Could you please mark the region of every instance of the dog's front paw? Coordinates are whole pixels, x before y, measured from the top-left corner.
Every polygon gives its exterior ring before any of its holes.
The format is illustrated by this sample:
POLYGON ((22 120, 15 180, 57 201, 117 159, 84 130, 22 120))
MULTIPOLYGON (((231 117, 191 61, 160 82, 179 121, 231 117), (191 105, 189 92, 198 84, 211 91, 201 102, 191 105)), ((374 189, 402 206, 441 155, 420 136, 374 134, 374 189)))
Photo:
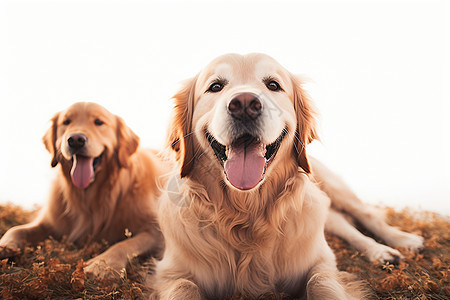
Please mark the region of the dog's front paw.
POLYGON ((21 252, 20 248, 16 247, 15 248, 13 244, 13 247, 7 246, 0 246, 0 259, 6 258, 10 258, 19 255, 21 252))
POLYGON ((396 265, 400 263, 400 259, 404 258, 403 257, 399 251, 388 246, 386 246, 381 244, 377 244, 365 250, 365 255, 368 259, 370 261, 376 261, 382 264, 384 264, 387 262, 396 265))
POLYGON ((201 296, 200 291, 197 285, 191 281, 184 279, 179 279, 174 282, 171 286, 165 293, 161 295, 161 299, 181 300, 186 299, 196 300, 200 300, 201 296))
POLYGON ((126 273, 126 263, 121 263, 117 261, 112 261, 103 255, 100 255, 87 261, 85 268, 84 266, 84 271, 88 276, 102 278, 121 278, 125 277, 126 273))
POLYGON ((0 239, 0 258, 9 258, 20 254, 21 250, 25 244, 24 234, 24 230, 18 229, 18 227, 13 227, 6 232, 0 239))
POLYGON ((22 245, 15 236, 13 231, 10 230, 1 238, 0 243, 0 258, 10 258, 16 256, 21 253, 20 249, 22 245))

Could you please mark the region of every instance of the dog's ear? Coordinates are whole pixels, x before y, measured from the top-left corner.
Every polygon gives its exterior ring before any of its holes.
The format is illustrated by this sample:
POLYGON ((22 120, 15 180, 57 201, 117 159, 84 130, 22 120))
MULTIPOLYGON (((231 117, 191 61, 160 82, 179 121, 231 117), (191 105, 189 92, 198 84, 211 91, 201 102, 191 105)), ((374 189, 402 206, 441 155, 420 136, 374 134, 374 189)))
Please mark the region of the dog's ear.
POLYGON ((169 145, 176 153, 177 160, 181 165, 180 176, 182 178, 190 174, 194 161, 194 148, 192 126, 192 122, 194 106, 195 87, 198 75, 196 77, 186 80, 182 87, 173 97, 175 103, 171 123, 169 127, 168 140, 169 145))
POLYGON ((139 138, 125 123, 122 118, 116 116, 117 124, 117 145, 116 152, 117 158, 119 165, 119 167, 123 167, 127 168, 129 165, 129 160, 131 155, 135 153, 138 147, 139 143, 139 138))
POLYGON ((300 78, 291 75, 293 87, 293 101, 297 122, 297 126, 294 138, 294 154, 297 158, 297 163, 305 172, 310 173, 311 171, 307 156, 305 146, 315 139, 318 139, 316 128, 315 110, 311 100, 306 92, 302 87, 302 83, 300 78))
POLYGON ((51 120, 52 124, 50 128, 47 130, 42 139, 43 142, 46 148, 52 156, 51 166, 55 168, 58 163, 57 154, 56 139, 57 141, 57 124, 59 116, 60 113, 56 113, 51 120))

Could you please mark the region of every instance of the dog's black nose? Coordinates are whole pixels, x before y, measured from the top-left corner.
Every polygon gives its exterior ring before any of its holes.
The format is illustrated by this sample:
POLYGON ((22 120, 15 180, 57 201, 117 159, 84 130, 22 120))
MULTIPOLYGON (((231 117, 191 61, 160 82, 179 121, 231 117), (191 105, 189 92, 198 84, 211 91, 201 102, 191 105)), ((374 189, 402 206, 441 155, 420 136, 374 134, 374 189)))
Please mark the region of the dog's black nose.
POLYGON ((87 138, 85 135, 81 134, 72 134, 68 139, 68 146, 75 150, 82 148, 85 144, 87 140, 87 138))
POLYGON ((262 104, 258 96, 252 93, 241 93, 236 96, 229 102, 228 107, 228 111, 234 118, 243 120, 244 119, 251 119, 253 120, 260 116, 262 112, 262 104))

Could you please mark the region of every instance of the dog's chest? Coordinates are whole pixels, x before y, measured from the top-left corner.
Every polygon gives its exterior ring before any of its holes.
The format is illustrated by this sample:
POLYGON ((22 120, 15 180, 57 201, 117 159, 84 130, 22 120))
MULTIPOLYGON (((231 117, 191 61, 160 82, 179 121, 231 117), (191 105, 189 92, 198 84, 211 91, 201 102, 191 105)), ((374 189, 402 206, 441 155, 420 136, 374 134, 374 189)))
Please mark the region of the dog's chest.
POLYGON ((116 207, 117 199, 112 198, 109 193, 102 194, 101 197, 95 197, 95 193, 86 193, 76 201, 71 200, 69 209, 67 209, 68 214, 64 216, 68 226, 67 231, 69 232, 68 236, 69 240, 83 243, 92 240, 99 241, 103 239, 111 243, 114 243, 123 238, 124 230, 124 224, 128 224, 127 219, 127 213, 118 213, 116 207))
MULTIPOLYGON (((233 246, 229 244, 222 244, 220 248, 210 243, 210 251, 215 253, 215 262, 220 263, 213 268, 200 271, 201 277, 198 281, 203 286, 202 288, 210 298, 224 297, 226 296, 230 297, 236 294, 244 294, 255 298, 264 294, 269 293, 283 292, 291 294, 298 294, 299 290, 299 284, 302 280, 304 274, 302 270, 296 267, 297 263, 299 259, 294 251, 285 246, 287 240, 282 236, 275 234, 269 238, 269 237, 259 244, 252 244, 247 239, 247 244, 242 248, 233 246), (217 255, 219 249, 222 249, 220 255, 217 255)), ((208 247, 206 243, 203 247, 208 247)))

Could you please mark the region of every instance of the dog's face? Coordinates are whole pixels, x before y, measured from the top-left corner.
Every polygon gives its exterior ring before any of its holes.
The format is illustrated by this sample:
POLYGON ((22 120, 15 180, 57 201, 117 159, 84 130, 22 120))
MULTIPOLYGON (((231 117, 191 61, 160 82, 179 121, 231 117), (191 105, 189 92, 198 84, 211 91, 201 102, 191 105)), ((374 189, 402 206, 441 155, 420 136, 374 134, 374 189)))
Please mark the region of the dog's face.
POLYGON ((70 174, 72 183, 79 189, 86 189, 95 179, 95 175, 102 170, 102 166, 106 163, 113 163, 117 162, 119 166, 126 166, 128 161, 129 156, 135 152, 138 145, 138 138, 124 123, 122 119, 112 114, 98 104, 92 103, 81 102, 74 104, 64 111, 56 114, 52 120, 52 127, 48 130, 43 139, 44 143, 49 151, 53 154, 52 167, 54 167, 60 162, 64 162, 64 165, 71 164, 70 174))
POLYGON ((310 102, 301 88, 297 79, 270 57, 262 54, 252 54, 244 56, 232 54, 219 57, 212 62, 195 78, 190 81, 186 87, 175 96, 176 101, 174 126, 180 128, 172 138, 180 140, 181 147, 177 146, 173 149, 184 152, 180 158, 183 162, 181 176, 187 176, 195 163, 193 155, 198 152, 195 148, 200 147, 203 152, 215 154, 216 167, 223 168, 226 183, 240 190, 251 190, 263 182, 266 174, 277 160, 277 156, 284 155, 294 156, 292 161, 309 173, 309 167, 303 147, 315 137, 314 124, 310 102), (195 138, 188 137, 191 132, 195 132, 195 138))

